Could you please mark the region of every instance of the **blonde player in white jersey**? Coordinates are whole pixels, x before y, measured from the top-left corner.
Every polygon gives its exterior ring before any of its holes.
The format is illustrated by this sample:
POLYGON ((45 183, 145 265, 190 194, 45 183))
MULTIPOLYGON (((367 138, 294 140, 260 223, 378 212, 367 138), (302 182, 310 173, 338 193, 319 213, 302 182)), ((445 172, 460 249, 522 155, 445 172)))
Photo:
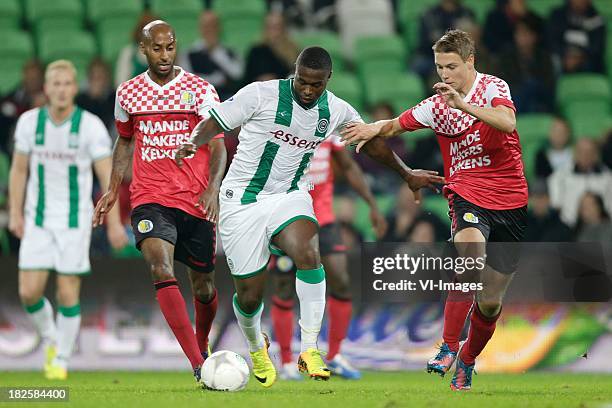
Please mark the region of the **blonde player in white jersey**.
MULTIPOLYGON (((239 325, 249 345, 255 378, 265 387, 271 386, 276 378, 276 372, 267 352, 267 341, 260 328, 265 272, 271 251, 283 252, 292 258, 296 267, 296 290, 300 305, 301 351, 298 361, 298 368, 312 378, 326 380, 331 375, 318 350, 317 341, 325 306, 325 273, 320 260, 318 237, 318 226, 304 176, 314 151, 324 140, 348 123, 362 120, 359 115, 348 103, 325 90, 332 71, 331 57, 322 47, 308 47, 297 58, 295 79, 258 82, 248 85, 227 101, 210 110, 211 118, 200 122, 194 131, 192 142, 181 146, 176 156, 178 164, 222 130, 228 131, 241 126, 238 149, 220 189, 220 209, 219 232, 236 288, 233 305, 239 325)), ((444 180, 434 172, 410 170, 384 143, 367 144, 367 154, 396 171, 415 190, 444 180)))
MULTIPOLYGON (((9 194, 10 212, 9 230, 21 241, 19 256, 19 296, 28 315, 42 338, 46 355, 44 369, 47 379, 66 379, 68 360, 73 350, 81 321, 79 297, 82 276, 90 272, 89 253, 93 207, 91 198, 92 190, 92 165, 103 189, 107 189, 111 166, 111 140, 101 119, 73 104, 78 89, 75 69, 71 61, 57 60, 46 68, 44 89, 49 105, 27 111, 19 118, 15 132, 15 146, 10 174, 9 194), (57 321, 53 315, 53 308, 44 293, 50 270, 57 272, 57 321)), ((119 248, 127 244, 127 237, 117 210, 108 216, 107 234, 112 247, 119 248)))

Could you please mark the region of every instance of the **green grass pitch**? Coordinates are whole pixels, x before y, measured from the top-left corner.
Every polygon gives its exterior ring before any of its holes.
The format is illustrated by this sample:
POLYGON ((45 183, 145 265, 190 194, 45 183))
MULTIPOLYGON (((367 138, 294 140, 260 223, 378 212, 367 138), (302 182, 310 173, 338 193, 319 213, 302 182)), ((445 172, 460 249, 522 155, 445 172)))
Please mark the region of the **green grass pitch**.
POLYGON ((215 392, 198 389, 189 372, 72 372, 67 383, 45 381, 40 372, 1 372, 0 377, 0 386, 69 386, 69 403, 18 403, 10 404, 0 402, 0 408, 7 406, 30 407, 38 406, 57 407, 161 407, 168 408, 189 407, 198 408, 205 407, 216 408, 329 407, 351 408, 356 407, 392 408, 399 407, 493 407, 497 408, 508 407, 612 407, 612 375, 549 373, 539 372, 516 375, 502 374, 478 374, 473 379, 473 391, 458 393, 449 390, 450 375, 443 379, 436 375, 418 372, 405 372, 383 373, 367 372, 362 380, 350 381, 334 378, 327 382, 306 381, 296 382, 279 381, 272 388, 264 389, 252 377, 247 389, 237 393, 215 392))

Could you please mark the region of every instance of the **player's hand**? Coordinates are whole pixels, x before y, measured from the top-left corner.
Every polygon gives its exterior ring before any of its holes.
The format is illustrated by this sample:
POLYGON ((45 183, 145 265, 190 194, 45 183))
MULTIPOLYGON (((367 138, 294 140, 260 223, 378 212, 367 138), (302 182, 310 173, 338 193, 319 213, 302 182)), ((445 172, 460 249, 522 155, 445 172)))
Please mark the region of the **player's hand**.
POLYGON ((433 89, 438 95, 442 96, 445 102, 449 107, 457 109, 461 109, 464 103, 463 99, 457 91, 448 84, 441 82, 437 82, 439 83, 434 84, 433 89))
POLYGON ((19 239, 23 239, 24 229, 24 223, 25 225, 23 213, 19 214, 11 214, 9 220, 9 230, 13 235, 19 239))
POLYGON ((97 203, 95 208, 94 213, 92 224, 94 228, 104 223, 104 218, 110 211, 113 207, 118 197, 117 192, 110 190, 104 194, 97 203))
POLYGON ((219 211, 219 188, 214 188, 209 186, 200 196, 198 203, 195 204, 195 207, 200 208, 205 215, 206 220, 213 223, 217 223, 218 219, 219 211))
POLYGON ((184 159, 193 155, 197 152, 197 146, 194 144, 189 142, 182 145, 181 145, 177 151, 175 156, 175 160, 176 164, 180 167, 182 167, 184 159))
POLYGON ((378 129, 371 124, 359 123, 349 123, 340 131, 341 139, 345 145, 352 145, 357 144, 356 151, 358 153, 363 145, 364 145, 378 134, 378 129))
POLYGON ((370 211, 370 220, 375 233, 377 239, 383 238, 388 228, 388 224, 385 218, 380 211, 376 208, 372 208, 370 211))
POLYGON ((129 241, 126 231, 123 225, 119 223, 113 223, 107 225, 107 238, 113 249, 121 249, 127 245, 129 241))
POLYGON ((443 184, 446 182, 444 177, 438 176, 438 172, 434 171, 417 169, 418 170, 411 170, 409 174, 405 179, 409 187, 414 192, 415 201, 418 205, 421 201, 421 195, 420 188, 430 188, 438 193, 440 191, 435 184, 443 184))

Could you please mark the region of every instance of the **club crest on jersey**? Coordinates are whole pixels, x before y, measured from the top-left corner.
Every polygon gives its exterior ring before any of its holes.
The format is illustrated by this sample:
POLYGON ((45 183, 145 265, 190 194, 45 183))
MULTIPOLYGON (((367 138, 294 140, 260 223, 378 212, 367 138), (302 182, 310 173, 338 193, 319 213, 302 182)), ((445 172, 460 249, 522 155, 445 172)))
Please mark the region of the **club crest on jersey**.
POLYGON ((329 120, 325 118, 323 118, 319 120, 317 126, 317 131, 320 133, 324 133, 327 131, 329 124, 329 120))
POLYGON ((463 215, 463 218, 466 222, 473 223, 475 224, 479 222, 478 219, 478 217, 473 214, 474 213, 468 212, 463 215))
POLYGON ((138 223, 137 228, 139 232, 144 234, 149 232, 153 229, 153 225, 152 221, 145 219, 144 220, 140 220, 138 223))
POLYGON ((194 105, 195 103, 195 93, 191 91, 183 91, 181 94, 180 102, 181 104, 190 105, 194 105))

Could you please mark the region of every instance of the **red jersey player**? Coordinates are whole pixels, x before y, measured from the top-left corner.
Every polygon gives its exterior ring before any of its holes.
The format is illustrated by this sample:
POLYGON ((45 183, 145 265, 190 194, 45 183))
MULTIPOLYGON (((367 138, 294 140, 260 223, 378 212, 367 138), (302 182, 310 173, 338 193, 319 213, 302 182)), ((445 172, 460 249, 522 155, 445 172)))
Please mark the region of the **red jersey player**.
MULTIPOLYGON (((370 208, 370 219, 378 237, 383 237, 387 227, 386 220, 379 210, 375 199, 358 164, 354 161, 337 136, 332 136, 317 148, 312 158, 308 174, 312 189, 310 193, 313 199, 314 212, 320 227, 319 232, 319 247, 329 286, 329 295, 327 301, 328 323, 329 328, 327 362, 328 368, 335 374, 350 379, 358 379, 362 375, 340 353, 341 343, 345 338, 350 322, 352 311, 350 284, 345 249, 333 209, 334 180, 332 168, 332 158, 339 165, 351 185, 367 203, 370 208)), ((282 379, 301 379, 293 363, 291 348, 294 321, 293 310, 294 277, 295 267, 291 258, 285 255, 277 258, 274 264, 275 288, 271 313, 275 335, 281 350, 282 368, 280 374, 282 379)))
POLYGON ((94 225, 98 224, 116 201, 120 184, 129 165, 133 148, 133 175, 131 185, 132 224, 138 248, 142 253, 151 273, 161 311, 193 367, 195 379, 200 381, 200 368, 208 354, 208 335, 217 309, 217 300, 214 281, 215 241, 215 224, 218 212, 218 193, 226 165, 226 152, 223 137, 219 135, 208 145, 203 146, 180 169, 172 162, 177 148, 189 139, 193 129, 219 101, 215 88, 202 79, 175 66, 176 42, 174 28, 159 19, 144 26, 140 48, 148 60, 148 71, 121 84, 117 91, 115 111, 116 124, 119 135, 113 154, 113 165, 109 190, 100 200, 95 210, 94 225), (194 299, 196 330, 194 334, 184 301, 174 275, 173 260, 178 260, 188 267, 194 299))
MULTIPOLYGON (((474 295, 452 290, 445 301, 443 343, 438 354, 427 363, 427 372, 436 372, 443 376, 456 360, 457 366, 451 384, 452 390, 470 390, 475 359, 481 352, 493 334, 501 310, 503 296, 517 266, 520 255, 513 244, 501 251, 495 246, 486 246, 487 242, 517 242, 522 240, 526 226, 527 184, 524 176, 519 137, 515 128, 515 110, 507 83, 495 76, 478 73, 474 67, 474 44, 468 34, 459 30, 450 30, 433 45, 436 69, 442 81, 434 85, 435 95, 423 101, 393 120, 347 126, 342 138, 347 142, 359 142, 358 148, 375 136, 390 137, 409 131, 427 127, 435 131, 443 157, 447 184, 443 191, 448 199, 452 226, 452 237, 460 256, 487 256, 487 265, 479 274, 484 289, 478 293, 474 304, 474 295), (473 307, 468 338, 459 351, 459 338, 469 312, 473 307)), ((457 275, 458 280, 466 279, 457 275)))

